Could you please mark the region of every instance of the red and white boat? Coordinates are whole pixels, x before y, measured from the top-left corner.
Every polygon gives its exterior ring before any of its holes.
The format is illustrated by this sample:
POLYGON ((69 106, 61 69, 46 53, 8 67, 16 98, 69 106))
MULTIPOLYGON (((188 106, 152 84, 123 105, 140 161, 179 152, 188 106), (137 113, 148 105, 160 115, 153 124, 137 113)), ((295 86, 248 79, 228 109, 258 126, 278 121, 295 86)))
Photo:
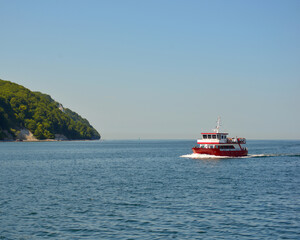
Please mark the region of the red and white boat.
POLYGON ((197 139, 197 144, 199 144, 200 145, 193 148, 192 147, 193 152, 197 154, 202 154, 219 156, 236 157, 247 156, 248 152, 248 148, 242 146, 247 143, 245 138, 230 138, 228 137, 228 133, 223 133, 219 132, 220 124, 220 117, 218 117, 217 124, 216 128, 213 133, 201 133, 202 137, 202 139, 197 139))

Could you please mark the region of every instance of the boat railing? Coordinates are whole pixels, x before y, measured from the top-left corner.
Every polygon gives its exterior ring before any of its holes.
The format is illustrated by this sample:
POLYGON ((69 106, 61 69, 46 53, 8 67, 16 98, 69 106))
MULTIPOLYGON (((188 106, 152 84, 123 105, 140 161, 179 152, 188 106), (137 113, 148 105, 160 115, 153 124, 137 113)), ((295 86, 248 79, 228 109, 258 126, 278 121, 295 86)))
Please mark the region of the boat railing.
POLYGON ((238 142, 236 138, 227 138, 227 143, 237 143, 238 142))
POLYGON ((226 141, 226 143, 235 143, 246 144, 246 139, 244 138, 227 138, 226 141))

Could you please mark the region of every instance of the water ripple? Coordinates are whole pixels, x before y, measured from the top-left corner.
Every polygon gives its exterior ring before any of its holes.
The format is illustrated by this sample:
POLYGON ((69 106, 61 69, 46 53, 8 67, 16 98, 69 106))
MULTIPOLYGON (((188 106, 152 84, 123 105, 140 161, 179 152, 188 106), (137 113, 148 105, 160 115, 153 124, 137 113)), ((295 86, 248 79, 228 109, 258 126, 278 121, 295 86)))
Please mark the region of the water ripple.
POLYGON ((186 154, 193 145, 193 141, 168 141, 110 142, 94 142, 28 143, 0 143, 0 239, 217 239, 300 239, 300 205, 299 201, 300 191, 300 142, 281 141, 273 142, 263 142, 249 141, 250 156, 243 158, 209 159, 203 158, 199 160, 186 154))

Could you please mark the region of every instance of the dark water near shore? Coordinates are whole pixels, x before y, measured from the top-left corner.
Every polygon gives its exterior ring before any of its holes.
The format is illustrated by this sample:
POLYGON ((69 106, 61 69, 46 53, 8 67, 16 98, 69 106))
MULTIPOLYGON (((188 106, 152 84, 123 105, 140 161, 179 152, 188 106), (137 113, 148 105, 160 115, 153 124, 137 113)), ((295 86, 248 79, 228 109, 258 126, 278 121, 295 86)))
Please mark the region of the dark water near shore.
POLYGON ((179 157, 190 153, 196 141, 106 141, 102 142, 48 142, 26 143, 0 143, 0 239, 300 239, 300 141, 247 141, 251 158, 209 159, 195 159, 179 157))

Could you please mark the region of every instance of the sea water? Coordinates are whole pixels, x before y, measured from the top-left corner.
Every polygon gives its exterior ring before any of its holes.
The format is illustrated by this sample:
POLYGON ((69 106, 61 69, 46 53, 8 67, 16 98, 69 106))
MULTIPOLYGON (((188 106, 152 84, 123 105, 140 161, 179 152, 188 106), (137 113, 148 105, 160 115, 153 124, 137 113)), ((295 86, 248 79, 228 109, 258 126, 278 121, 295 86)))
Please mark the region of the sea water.
POLYGON ((300 141, 248 141, 249 156, 245 158, 205 158, 191 154, 195 141, 184 140, 180 141, 140 141, 45 142, 28 142, 0 143, 0 239, 300 239, 300 141))

